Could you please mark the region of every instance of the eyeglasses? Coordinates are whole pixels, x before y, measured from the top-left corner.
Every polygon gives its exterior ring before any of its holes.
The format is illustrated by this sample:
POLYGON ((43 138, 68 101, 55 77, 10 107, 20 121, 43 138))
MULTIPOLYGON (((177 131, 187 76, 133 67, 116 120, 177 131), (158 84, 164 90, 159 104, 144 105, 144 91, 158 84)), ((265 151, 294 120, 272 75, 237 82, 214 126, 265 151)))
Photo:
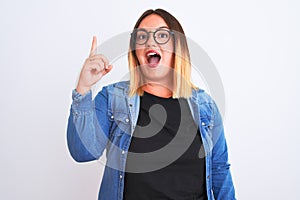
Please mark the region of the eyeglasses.
POLYGON ((150 35, 150 33, 153 33, 153 37, 156 43, 159 44, 166 44, 170 39, 173 34, 175 33, 167 29, 161 28, 160 28, 155 31, 148 31, 144 29, 137 29, 132 32, 131 35, 133 38, 136 44, 141 45, 145 44, 149 39, 150 35))

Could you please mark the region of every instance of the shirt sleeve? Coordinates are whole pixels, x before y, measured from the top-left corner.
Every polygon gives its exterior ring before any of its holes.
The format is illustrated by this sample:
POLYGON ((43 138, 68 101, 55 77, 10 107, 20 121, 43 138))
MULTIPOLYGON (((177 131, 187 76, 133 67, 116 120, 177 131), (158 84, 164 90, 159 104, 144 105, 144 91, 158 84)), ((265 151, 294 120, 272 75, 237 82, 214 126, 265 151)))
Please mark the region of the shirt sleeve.
POLYGON ((92 97, 92 92, 90 91, 84 95, 82 95, 75 90, 72 91, 72 99, 73 99, 71 107, 68 121, 67 134, 67 138, 68 148, 73 159, 79 162, 84 162, 98 159, 102 154, 106 146, 108 139, 108 127, 109 127, 106 113, 107 107, 107 95, 105 87, 97 96, 93 102, 92 97), (95 106, 95 101, 99 101, 101 106, 96 111, 95 106))
POLYGON ((213 192, 215 199, 220 200, 235 200, 235 191, 230 170, 230 165, 228 162, 228 150, 226 141, 224 133, 224 129, 222 119, 219 111, 214 101, 213 103, 214 125, 212 130, 213 132, 213 139, 212 160, 212 186, 213 192))

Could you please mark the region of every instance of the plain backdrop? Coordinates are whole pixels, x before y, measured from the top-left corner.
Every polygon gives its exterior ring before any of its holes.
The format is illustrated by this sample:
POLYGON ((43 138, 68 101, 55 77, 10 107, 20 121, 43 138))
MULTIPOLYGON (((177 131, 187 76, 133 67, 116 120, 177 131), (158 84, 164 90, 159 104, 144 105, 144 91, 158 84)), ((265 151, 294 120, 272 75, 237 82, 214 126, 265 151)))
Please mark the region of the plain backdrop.
MULTIPOLYGON (((132 29, 135 22, 144 10, 151 8, 164 8, 173 14, 181 23, 187 35, 201 46, 213 61, 222 79, 226 97, 226 113, 224 117, 224 123, 228 145, 232 173, 238 199, 248 200, 259 199, 300 199, 299 189, 300 183, 299 129, 300 109, 300 58, 300 3, 296 0, 262 0, 194 1, 190 0, 180 1, 165 0, 161 1, 121 1, 112 0, 108 1, 92 0, 81 1, 67 0, 10 0, 0 1, 0 88, 1 94, 0 103, 1 107, 0 116, 0 158, 1 162, 0 179, 0 198, 15 200, 51 200, 55 199, 96 200, 104 166, 101 162, 77 163, 70 157, 66 144, 66 128, 71 100, 71 92, 74 88, 82 65, 89 52, 93 35, 97 36, 99 45, 113 36, 132 29)), ((116 62, 110 76, 104 77, 101 84, 119 80, 119 75, 127 72, 126 56, 116 62)))

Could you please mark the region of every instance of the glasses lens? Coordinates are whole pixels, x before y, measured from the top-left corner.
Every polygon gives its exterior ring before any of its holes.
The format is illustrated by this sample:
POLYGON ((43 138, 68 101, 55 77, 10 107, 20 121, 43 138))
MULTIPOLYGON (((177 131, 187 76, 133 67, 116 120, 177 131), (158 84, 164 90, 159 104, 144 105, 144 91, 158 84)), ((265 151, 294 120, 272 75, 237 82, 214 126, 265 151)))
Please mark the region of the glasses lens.
POLYGON ((136 31, 136 35, 135 39, 137 44, 145 44, 148 39, 148 33, 146 31, 142 30, 138 30, 136 31))
POLYGON ((169 31, 165 30, 158 30, 157 33, 156 31, 154 36, 156 41, 156 42, 160 44, 164 44, 168 42, 170 38, 170 34, 169 31))
POLYGON ((156 42, 156 43, 160 44, 164 44, 168 42, 169 41, 171 36, 171 32, 167 30, 161 29, 158 30, 154 32, 147 32, 146 30, 141 29, 133 32, 134 33, 134 37, 135 43, 141 45, 145 44, 148 40, 150 35, 150 33, 153 33, 153 37, 156 42))

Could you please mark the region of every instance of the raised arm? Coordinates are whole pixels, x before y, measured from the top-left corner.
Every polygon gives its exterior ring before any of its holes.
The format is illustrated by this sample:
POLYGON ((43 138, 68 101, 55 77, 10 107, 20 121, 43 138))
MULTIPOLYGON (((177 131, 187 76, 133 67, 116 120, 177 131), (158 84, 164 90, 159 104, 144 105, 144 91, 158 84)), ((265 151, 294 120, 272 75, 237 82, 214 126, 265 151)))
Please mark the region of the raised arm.
POLYGON ((107 93, 104 87, 93 102, 92 97, 91 87, 112 69, 112 67, 104 56, 100 54, 96 54, 97 40, 94 36, 89 57, 86 59, 81 71, 80 76, 76 90, 73 90, 72 97, 73 101, 71 106, 67 131, 67 137, 68 147, 72 157, 79 162, 91 161, 99 158, 102 154, 108 140, 109 132, 109 121, 107 118, 107 93), (95 100, 97 103, 97 109, 95 109, 95 100))

